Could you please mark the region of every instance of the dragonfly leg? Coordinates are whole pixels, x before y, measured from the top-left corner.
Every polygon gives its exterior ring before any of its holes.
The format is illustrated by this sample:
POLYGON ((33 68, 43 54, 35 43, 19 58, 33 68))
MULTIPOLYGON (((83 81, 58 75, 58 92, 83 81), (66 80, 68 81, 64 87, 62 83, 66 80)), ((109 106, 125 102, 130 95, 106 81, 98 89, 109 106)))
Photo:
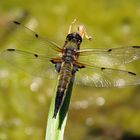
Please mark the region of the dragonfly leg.
POLYGON ((69 35, 72 31, 72 27, 73 25, 76 21, 76 20, 75 18, 72 23, 71 23, 69 27, 68 33, 69 35))
POLYGON ((79 35, 83 38, 85 35, 86 39, 91 40, 93 38, 87 34, 86 29, 84 25, 79 25, 77 30, 78 30, 79 35))

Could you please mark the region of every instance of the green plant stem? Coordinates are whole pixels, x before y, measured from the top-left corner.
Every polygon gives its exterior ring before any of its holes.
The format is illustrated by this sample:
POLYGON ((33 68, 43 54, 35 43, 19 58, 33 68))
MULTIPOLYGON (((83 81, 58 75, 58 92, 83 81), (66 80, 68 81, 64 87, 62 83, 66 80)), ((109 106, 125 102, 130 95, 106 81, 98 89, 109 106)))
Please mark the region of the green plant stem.
POLYGON ((69 84, 65 93, 65 95, 63 103, 57 115, 56 120, 54 117, 53 119, 54 108, 56 93, 57 88, 55 89, 55 93, 54 93, 52 98, 50 107, 49 112, 47 126, 46 132, 46 136, 45 140, 63 140, 64 134, 64 130, 66 125, 68 110, 70 102, 71 96, 75 75, 74 75, 69 84))

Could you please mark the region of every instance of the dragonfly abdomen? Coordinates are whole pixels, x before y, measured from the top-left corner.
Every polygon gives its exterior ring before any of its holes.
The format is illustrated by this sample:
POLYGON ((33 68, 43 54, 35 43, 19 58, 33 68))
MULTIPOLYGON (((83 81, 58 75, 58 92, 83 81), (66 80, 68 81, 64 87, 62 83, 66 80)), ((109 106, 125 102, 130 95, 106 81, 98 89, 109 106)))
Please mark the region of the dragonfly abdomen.
POLYGON ((55 106, 54 113, 53 117, 56 118, 57 113, 63 101, 65 91, 67 87, 67 86, 69 83, 72 76, 72 69, 73 67, 71 63, 67 63, 65 62, 61 64, 63 65, 62 66, 60 71, 59 82, 57 89, 57 91, 55 101, 55 106))

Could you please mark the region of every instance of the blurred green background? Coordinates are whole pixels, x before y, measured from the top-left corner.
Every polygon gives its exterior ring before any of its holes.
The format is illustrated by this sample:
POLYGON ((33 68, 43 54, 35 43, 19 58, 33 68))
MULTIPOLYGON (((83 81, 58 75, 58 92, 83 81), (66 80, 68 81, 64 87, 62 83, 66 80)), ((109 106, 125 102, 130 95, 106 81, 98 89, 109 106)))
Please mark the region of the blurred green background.
MULTIPOLYGON (((75 18, 86 26, 88 32, 94 39, 90 42, 84 40, 83 47, 93 47, 97 48, 130 46, 131 45, 140 45, 140 0, 86 0, 76 1, 72 0, 68 1, 60 0, 39 0, 0 0, 0 51, 10 46, 9 39, 12 35, 14 39, 14 29, 8 28, 8 22, 13 19, 25 23, 25 24, 31 22, 35 26, 34 30, 38 32, 43 36, 46 36, 62 46, 67 34, 69 25, 73 20, 75 18)), ((100 89, 89 87, 75 85, 73 90, 72 99, 69 111, 68 120, 65 133, 65 140, 140 140, 140 86, 117 89, 100 89)), ((51 80, 43 79, 39 77, 34 77, 15 68, 10 67, 8 64, 1 60, 0 61, 0 140, 44 140, 47 117, 51 97, 56 85, 56 80, 51 80)), ((136 60, 133 64, 125 66, 120 67, 140 74, 140 62, 136 60)), ((27 44, 31 46, 34 44, 27 44)))

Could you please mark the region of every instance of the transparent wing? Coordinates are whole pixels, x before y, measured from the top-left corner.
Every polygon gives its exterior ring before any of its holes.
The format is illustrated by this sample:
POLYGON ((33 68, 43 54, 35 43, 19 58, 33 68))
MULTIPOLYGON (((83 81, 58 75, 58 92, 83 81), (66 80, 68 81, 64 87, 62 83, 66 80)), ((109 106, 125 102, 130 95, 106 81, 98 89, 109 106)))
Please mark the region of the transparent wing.
POLYGON ((91 66, 86 66, 85 68, 79 69, 80 70, 76 72, 76 81, 74 81, 78 84, 87 85, 85 86, 102 87, 123 87, 127 86, 136 85, 140 84, 140 77, 135 74, 135 73, 127 71, 115 69, 108 68, 102 67, 103 68, 91 66))
POLYGON ((14 21, 9 23, 11 28, 14 29, 12 35, 11 35, 9 40, 8 41, 8 49, 9 47, 9 46, 13 48, 20 48, 21 50, 30 51, 34 51, 39 53, 42 54, 48 55, 48 54, 52 56, 56 56, 60 54, 59 53, 63 52, 62 51, 61 47, 52 41, 49 40, 49 39, 41 37, 41 36, 29 28, 16 21, 14 21))
POLYGON ((91 64, 92 65, 104 67, 109 67, 113 66, 118 65, 129 63, 135 60, 140 59, 140 46, 131 46, 129 47, 116 48, 108 49, 82 49, 78 52, 80 53, 78 61, 80 62, 81 61, 85 63, 87 62, 91 64))
POLYGON ((0 55, 1 59, 2 58, 17 68, 17 67, 31 74, 31 75, 44 77, 47 78, 55 78, 53 77, 57 76, 57 72, 55 70, 55 66, 50 62, 51 58, 46 56, 40 55, 39 54, 25 51, 23 51, 15 49, 6 49, 8 50, 4 50, 0 55))

